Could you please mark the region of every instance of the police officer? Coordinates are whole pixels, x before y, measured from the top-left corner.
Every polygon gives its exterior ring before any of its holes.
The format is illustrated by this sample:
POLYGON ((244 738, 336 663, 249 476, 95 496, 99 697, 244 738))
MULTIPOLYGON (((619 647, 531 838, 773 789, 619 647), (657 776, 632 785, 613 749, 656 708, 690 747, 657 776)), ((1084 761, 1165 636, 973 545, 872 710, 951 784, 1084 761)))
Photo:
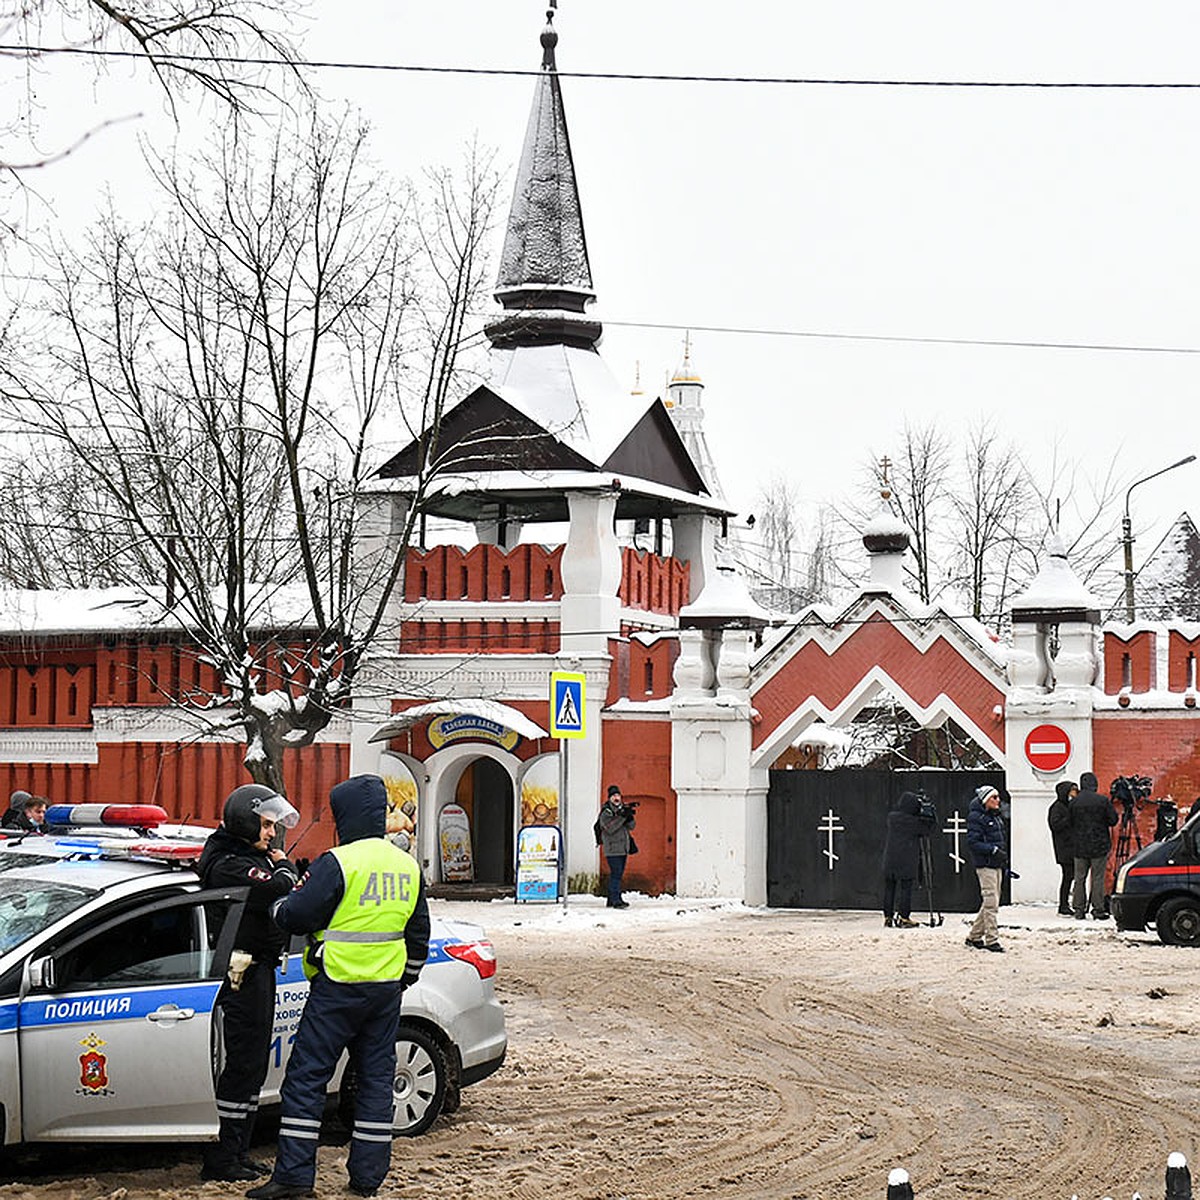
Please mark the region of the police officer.
POLYGON ((347 1049, 358 1086, 348 1162, 349 1190, 357 1195, 372 1196, 387 1175, 391 1153, 396 1040, 403 989, 415 981, 427 956, 430 926, 422 876, 416 860, 386 838, 387 791, 380 777, 361 774, 335 786, 329 795, 340 844, 314 861, 298 887, 275 906, 275 919, 286 932, 310 934, 304 969, 312 982, 282 1085, 279 1143, 272 1179, 246 1192, 250 1200, 272 1200, 313 1194, 319 1133, 327 1087, 343 1051, 347 1049))
POLYGON ((205 1149, 201 1178, 243 1183, 265 1173, 267 1168, 248 1157, 261 1086, 267 1073, 275 1005, 275 971, 285 938, 270 916, 270 907, 296 885, 296 872, 282 850, 270 848, 279 828, 295 826, 299 816, 289 802, 265 785, 253 784, 237 787, 225 801, 222 824, 209 836, 200 859, 199 873, 206 888, 249 887, 249 893, 238 930, 228 976, 216 1000, 222 1022, 225 1062, 215 1089, 220 1131, 218 1141, 205 1149))

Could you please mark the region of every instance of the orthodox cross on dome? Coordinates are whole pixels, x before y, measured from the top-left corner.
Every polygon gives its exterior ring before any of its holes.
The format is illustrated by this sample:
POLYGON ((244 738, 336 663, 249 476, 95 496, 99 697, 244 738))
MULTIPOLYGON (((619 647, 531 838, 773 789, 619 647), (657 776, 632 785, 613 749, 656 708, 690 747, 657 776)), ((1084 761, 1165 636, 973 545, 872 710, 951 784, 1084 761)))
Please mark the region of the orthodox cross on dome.
POLYGON ((881 481, 881 498, 885 500, 890 499, 891 493, 889 478, 889 471, 893 464, 888 456, 884 455, 879 462, 881 481))

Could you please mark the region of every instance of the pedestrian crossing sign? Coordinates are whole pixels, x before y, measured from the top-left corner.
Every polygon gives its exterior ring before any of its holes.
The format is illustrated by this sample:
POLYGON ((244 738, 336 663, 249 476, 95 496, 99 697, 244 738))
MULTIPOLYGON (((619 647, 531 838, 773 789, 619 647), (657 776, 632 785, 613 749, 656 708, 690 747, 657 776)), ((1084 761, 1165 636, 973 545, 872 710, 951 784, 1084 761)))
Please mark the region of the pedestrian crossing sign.
POLYGON ((552 737, 566 739, 585 737, 585 676, 580 673, 556 671, 551 673, 550 704, 550 732, 552 737))

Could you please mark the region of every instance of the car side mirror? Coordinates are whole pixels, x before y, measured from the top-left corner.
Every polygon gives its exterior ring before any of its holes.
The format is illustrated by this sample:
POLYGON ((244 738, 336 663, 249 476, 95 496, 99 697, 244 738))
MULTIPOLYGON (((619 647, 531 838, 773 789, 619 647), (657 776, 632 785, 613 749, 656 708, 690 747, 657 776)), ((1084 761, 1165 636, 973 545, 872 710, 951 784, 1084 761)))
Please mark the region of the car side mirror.
POLYGON ((56 963, 52 957, 31 960, 28 966, 28 980, 30 988, 47 991, 53 991, 57 983, 56 963))

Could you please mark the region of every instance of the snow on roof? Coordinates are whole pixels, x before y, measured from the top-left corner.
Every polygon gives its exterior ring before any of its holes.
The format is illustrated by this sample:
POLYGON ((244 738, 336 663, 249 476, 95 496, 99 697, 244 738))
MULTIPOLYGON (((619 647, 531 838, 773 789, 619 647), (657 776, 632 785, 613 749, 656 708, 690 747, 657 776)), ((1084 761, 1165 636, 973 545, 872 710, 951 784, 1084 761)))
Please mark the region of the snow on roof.
MULTIPOLYGON (((476 492, 523 492, 533 488, 545 492, 593 491, 611 488, 615 482, 621 489, 634 494, 679 502, 687 509, 719 515, 735 515, 737 510, 725 502, 626 474, 615 475, 610 471, 570 471, 503 470, 460 475, 442 474, 429 486, 429 497, 476 492)), ((391 492, 406 493, 414 490, 417 481, 411 476, 373 479, 369 488, 374 493, 391 492)))
MULTIPOLYGON (((1136 574, 1134 588, 1135 610, 1139 617, 1149 620, 1200 619, 1200 536, 1188 513, 1183 512, 1176 520, 1136 574)), ((1124 584, 1112 608, 1124 616, 1124 584)))
MULTIPOLYGON (((114 633, 148 631, 184 632, 187 622, 179 610, 168 610, 163 588, 112 587, 83 589, 20 589, 0 588, 0 635, 33 634, 48 636, 72 633, 114 633)), ((262 583, 249 589, 262 600, 253 613, 251 627, 264 629, 312 624, 306 589, 298 584, 262 583)))
POLYGON ((815 721, 793 740, 792 745, 796 747, 807 746, 819 746, 831 749, 845 749, 851 745, 853 738, 849 731, 826 725, 822 722, 815 721))
POLYGON ((1039 571, 1027 589, 1012 602, 1012 611, 1069 609, 1100 610, 1100 601, 1089 593, 1070 567, 1065 546, 1060 536, 1054 533, 1047 541, 1039 571))
POLYGON ((637 404, 618 385, 604 360, 596 351, 558 344, 494 349, 490 356, 494 366, 489 386, 498 395, 597 466, 604 462, 642 415, 645 405, 637 404))
POLYGON ((369 742, 385 741, 398 733, 438 716, 474 716, 511 730, 524 737, 532 739, 545 738, 550 735, 518 710, 497 701, 479 697, 465 697, 437 701, 408 708, 385 721, 369 738, 369 742))

